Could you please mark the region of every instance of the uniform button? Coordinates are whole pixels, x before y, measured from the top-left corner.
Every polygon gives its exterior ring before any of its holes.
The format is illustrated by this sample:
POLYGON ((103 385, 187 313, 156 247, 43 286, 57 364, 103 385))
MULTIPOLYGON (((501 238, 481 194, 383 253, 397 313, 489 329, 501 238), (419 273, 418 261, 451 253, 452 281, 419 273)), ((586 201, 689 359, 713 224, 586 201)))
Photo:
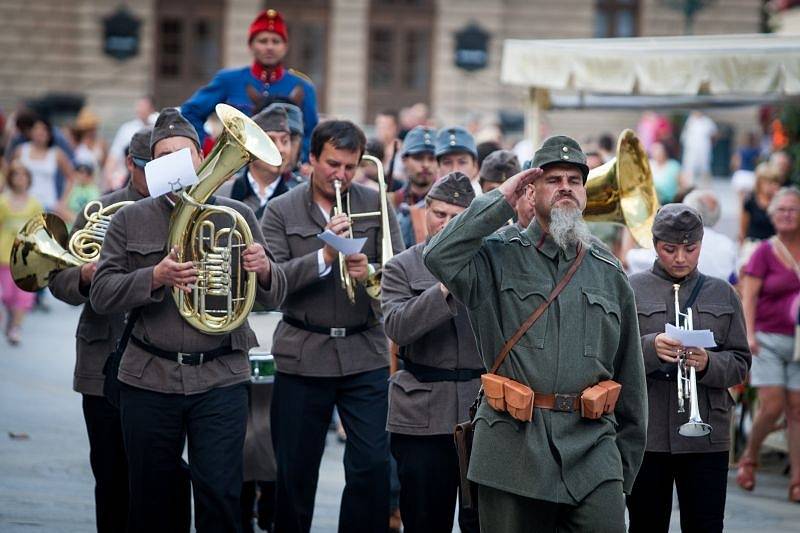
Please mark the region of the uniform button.
POLYGON ((452 146, 454 146, 456 144, 454 140, 451 140, 449 144, 452 146))
POLYGON ((567 160, 569 159, 569 156, 568 155, 564 155, 563 154, 562 159, 567 160))
POLYGON ((168 127, 169 129, 173 129, 175 128, 174 124, 170 124, 168 127))
POLYGON ((567 151, 568 153, 568 148, 565 146, 563 146, 562 149, 562 151, 566 153, 567 151))

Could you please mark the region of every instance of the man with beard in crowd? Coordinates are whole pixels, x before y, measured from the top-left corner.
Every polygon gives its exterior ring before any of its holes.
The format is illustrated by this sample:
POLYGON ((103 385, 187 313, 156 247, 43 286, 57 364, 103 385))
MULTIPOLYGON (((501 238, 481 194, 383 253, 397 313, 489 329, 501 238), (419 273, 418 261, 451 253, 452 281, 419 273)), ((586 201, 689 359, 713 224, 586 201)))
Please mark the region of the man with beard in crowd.
POLYGON ((402 190, 395 193, 395 203, 398 213, 398 222, 400 226, 405 246, 410 247, 417 243, 424 241, 426 236, 425 211, 424 200, 436 178, 438 165, 434 153, 436 131, 432 128, 417 126, 406 135, 402 157, 407 179, 407 184, 402 190))
POLYGON ((606 249, 596 245, 581 215, 587 201, 585 183, 588 173, 585 156, 577 142, 567 136, 550 137, 535 154, 531 167, 507 180, 498 189, 476 199, 469 208, 432 239, 425 251, 425 265, 470 312, 471 323, 489 374, 484 375, 486 393, 477 410, 468 479, 477 484, 481 530, 488 533, 529 531, 534 523, 539 531, 581 531, 616 532, 625 530, 625 493, 629 493, 643 457, 646 433, 647 398, 634 295, 619 263, 606 249), (535 218, 527 229, 492 234, 515 214, 513 207, 530 183, 534 189, 535 218), (501 383, 491 395, 487 384, 501 383))

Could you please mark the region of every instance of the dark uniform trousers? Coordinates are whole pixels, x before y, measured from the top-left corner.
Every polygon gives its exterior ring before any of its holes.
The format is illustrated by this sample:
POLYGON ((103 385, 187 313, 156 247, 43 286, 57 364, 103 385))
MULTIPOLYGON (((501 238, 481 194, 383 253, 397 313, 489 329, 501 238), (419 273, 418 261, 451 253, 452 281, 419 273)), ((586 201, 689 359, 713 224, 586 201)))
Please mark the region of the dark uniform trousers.
POLYGON ((383 368, 341 377, 307 377, 277 372, 275 381, 271 414, 278 473, 275 531, 279 533, 308 532, 311 526, 320 465, 333 408, 337 408, 347 436, 344 457, 345 482, 340 511, 339 532, 377 533, 388 529, 389 509, 389 450, 388 435, 385 431, 387 412, 387 390, 388 368, 383 368))
POLYGON ((125 531, 128 515, 128 467, 122 437, 122 431, 119 410, 109 403, 105 397, 83 394, 82 407, 90 445, 90 464, 95 480, 96 523, 98 533, 113 533, 125 531))
MULTIPOLYGON (((454 441, 452 435, 428 435, 416 436, 391 433, 391 451, 398 464, 398 473, 401 487, 400 508, 404 533, 424 533, 451 532, 453 527, 454 508, 459 487, 459 471, 454 441)), ((479 533, 478 511, 459 506, 458 522, 461 533, 479 533)))
POLYGON ((712 533, 723 531, 724 511, 725 506, 729 455, 727 451, 721 452, 671 454, 666 452, 645 452, 643 463, 636 478, 632 492, 627 501, 631 533, 643 532, 656 533, 668 531, 672 509, 673 482, 679 498, 681 531, 685 533, 697 532, 712 533))
POLYGON ((483 485, 478 485, 481 533, 517 533, 531 531, 542 533, 586 533, 625 533, 625 504, 621 481, 610 480, 601 483, 576 506, 529 498, 483 485))
POLYGON ((242 460, 248 404, 246 384, 242 383, 191 395, 161 393, 124 385, 119 396, 123 436, 129 463, 131 497, 128 533, 172 532, 182 530, 185 518, 180 511, 184 497, 185 477, 179 461, 186 437, 188 437, 189 466, 195 502, 195 525, 198 532, 220 533, 241 531, 239 499, 242 485, 242 460))

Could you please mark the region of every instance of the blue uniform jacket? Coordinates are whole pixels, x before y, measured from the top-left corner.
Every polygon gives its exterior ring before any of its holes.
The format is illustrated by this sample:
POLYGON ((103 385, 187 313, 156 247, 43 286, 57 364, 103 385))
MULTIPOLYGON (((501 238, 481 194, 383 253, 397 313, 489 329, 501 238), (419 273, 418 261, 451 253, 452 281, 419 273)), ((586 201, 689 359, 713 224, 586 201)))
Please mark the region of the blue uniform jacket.
POLYGON ((202 143, 206 135, 203 124, 218 103, 226 103, 238 109, 247 115, 252 116, 256 110, 258 102, 253 99, 251 94, 265 98, 269 96, 294 97, 303 97, 299 106, 303 112, 304 134, 301 157, 301 161, 307 161, 311 134, 318 121, 316 92, 313 84, 287 69, 280 79, 272 83, 266 83, 252 75, 250 66, 220 70, 209 84, 195 92, 181 107, 181 112, 195 127, 202 143))

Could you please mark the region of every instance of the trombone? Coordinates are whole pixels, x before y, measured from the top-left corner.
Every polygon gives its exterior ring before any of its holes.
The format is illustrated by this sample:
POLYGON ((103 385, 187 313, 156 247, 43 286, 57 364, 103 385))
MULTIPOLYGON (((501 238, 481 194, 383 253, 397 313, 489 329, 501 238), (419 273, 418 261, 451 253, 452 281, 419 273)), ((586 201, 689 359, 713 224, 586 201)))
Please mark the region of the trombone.
MULTIPOLYGON (((370 265, 370 272, 364 283, 367 294, 374 299, 380 298, 381 291, 380 287, 382 268, 393 255, 388 215, 388 196, 382 162, 376 157, 369 155, 362 155, 362 161, 367 161, 376 165, 378 173, 378 178, 380 202, 380 210, 371 212, 351 213, 349 193, 346 200, 346 212, 343 208, 342 185, 340 180, 334 180, 336 203, 334 207, 334 216, 344 212, 347 216, 350 224, 347 233, 347 237, 352 239, 352 221, 359 218, 380 217, 381 221, 381 269, 376 270, 370 265)), ((351 304, 355 303, 357 281, 347 272, 346 257, 343 253, 339 252, 338 262, 341 283, 351 304)))
MULTIPOLYGON (((686 437, 698 437, 708 435, 713 427, 703 422, 700 416, 697 394, 696 375, 696 367, 686 368, 686 354, 684 350, 679 356, 677 364, 677 378, 678 412, 685 413, 684 401, 688 400, 690 404, 689 420, 679 428, 679 434, 686 437)), ((686 330, 693 330, 693 320, 692 309, 688 308, 685 313, 680 311, 679 298, 680 284, 673 284, 676 319, 676 328, 686 330)))

